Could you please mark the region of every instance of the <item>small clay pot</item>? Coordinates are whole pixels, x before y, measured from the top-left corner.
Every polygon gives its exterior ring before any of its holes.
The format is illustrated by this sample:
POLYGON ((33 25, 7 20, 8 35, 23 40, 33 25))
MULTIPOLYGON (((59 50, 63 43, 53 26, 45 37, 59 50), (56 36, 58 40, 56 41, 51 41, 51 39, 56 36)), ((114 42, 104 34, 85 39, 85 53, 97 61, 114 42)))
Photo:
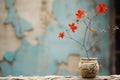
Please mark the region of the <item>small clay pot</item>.
POLYGON ((97 58, 88 58, 90 59, 86 58, 80 58, 79 66, 80 74, 83 78, 95 78, 99 71, 99 67, 98 63, 97 58))

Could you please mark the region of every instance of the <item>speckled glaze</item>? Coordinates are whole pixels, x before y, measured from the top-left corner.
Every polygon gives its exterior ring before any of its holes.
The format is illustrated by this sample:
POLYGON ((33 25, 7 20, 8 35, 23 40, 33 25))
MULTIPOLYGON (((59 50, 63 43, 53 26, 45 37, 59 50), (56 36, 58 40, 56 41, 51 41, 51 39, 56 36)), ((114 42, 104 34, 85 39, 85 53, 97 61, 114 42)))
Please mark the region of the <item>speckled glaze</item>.
POLYGON ((86 58, 80 58, 79 66, 80 74, 83 78, 95 78, 99 71, 99 67, 98 63, 97 58, 88 58, 90 59, 86 58))

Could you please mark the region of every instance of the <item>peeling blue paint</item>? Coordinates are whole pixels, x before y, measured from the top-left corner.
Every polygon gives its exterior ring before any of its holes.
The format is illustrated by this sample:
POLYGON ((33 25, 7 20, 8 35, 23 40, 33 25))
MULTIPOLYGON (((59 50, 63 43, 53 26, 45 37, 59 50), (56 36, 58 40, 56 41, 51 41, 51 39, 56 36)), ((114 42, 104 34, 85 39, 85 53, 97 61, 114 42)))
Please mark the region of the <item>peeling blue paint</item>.
MULTIPOLYGON (((68 63, 68 56, 71 54, 77 54, 83 57, 86 57, 86 54, 83 53, 85 53, 78 43, 66 38, 61 40, 57 38, 58 34, 60 31, 64 31, 67 27, 67 24, 72 22, 75 18, 75 13, 78 8, 87 10, 86 6, 87 7, 92 8, 94 3, 93 3, 89 0, 75 0, 77 1, 71 0, 54 0, 53 5, 53 9, 54 15, 59 24, 48 24, 46 27, 46 32, 44 36, 40 36, 39 34, 35 37, 38 42, 38 45, 33 45, 26 40, 22 33, 23 31, 27 31, 32 29, 32 25, 28 22, 20 17, 19 16, 17 13, 15 8, 14 7, 15 0, 6 0, 6 6, 8 9, 8 16, 5 21, 5 23, 9 24, 9 23, 13 25, 16 31, 16 33, 17 37, 21 38, 22 42, 21 46, 14 52, 7 52, 4 56, 4 57, 7 61, 6 62, 2 62, 0 63, 0 67, 2 71, 2 76, 12 75, 14 76, 25 75, 23 76, 42 75, 51 75, 56 73, 58 69, 58 67, 57 63, 63 63, 61 62, 68 63), (12 62, 12 65, 8 63, 8 62, 12 62)), ((100 70, 100 75, 104 75, 109 74, 109 66, 108 68, 109 61, 108 63, 109 57, 109 42, 108 33, 101 33, 105 35, 103 36, 104 40, 103 40, 98 44, 101 50, 100 54, 94 55, 90 50, 89 55, 92 57, 97 57, 105 61, 104 66, 105 67, 100 70)), ((74 36, 78 41, 82 41, 83 37, 84 36, 80 34, 83 34, 84 28, 86 26, 82 25, 75 34, 71 35, 74 36)), ((106 25, 108 22, 108 18, 105 17, 107 16, 102 16, 105 18, 100 18, 100 20, 96 20, 94 21, 102 23, 102 27, 106 26, 106 25)), ((73 74, 66 70, 62 70, 64 71, 61 71, 61 75, 77 75, 80 73, 74 74, 73 74)), ((105 0, 107 4, 109 2, 106 0, 105 0)))
POLYGON ((8 24, 12 24, 16 31, 16 36, 20 38, 24 36, 23 33, 25 31, 32 30, 32 25, 27 21, 21 18, 17 13, 16 9, 14 7, 15 0, 4 0, 6 1, 5 4, 6 2, 6 7, 8 10, 8 15, 4 23, 8 24))
MULTIPOLYGON (((75 14, 76 10, 80 9, 84 9, 89 12, 93 7, 97 7, 96 6, 100 0, 75 0, 77 1, 71 0, 54 0, 53 9, 54 15, 57 20, 62 27, 60 27, 64 29, 60 31, 64 31, 67 27, 67 24, 70 23, 75 20, 75 14)), ((94 19, 94 23, 93 27, 98 30, 98 35, 99 33, 102 38, 101 41, 97 44, 95 44, 99 46, 101 51, 97 54, 96 55, 91 51, 89 51, 89 56, 92 57, 97 57, 99 59, 103 59, 105 62, 102 63, 105 64, 102 68, 99 73, 99 75, 109 75, 109 52, 110 54, 109 49, 109 35, 108 33, 110 32, 103 33, 105 32, 99 32, 103 29, 107 29, 109 22, 109 16, 108 11, 107 15, 101 15, 98 17, 94 19), (100 25, 97 25, 98 24, 100 25)), ((77 40, 81 41, 83 39, 83 35, 81 34, 85 34, 82 32, 84 32, 84 28, 82 27, 86 27, 81 23, 79 28, 78 31, 79 32, 74 33, 76 34, 71 36, 74 36, 77 40), (78 35, 79 37, 79 38, 77 37, 78 35)), ((74 48, 80 49, 80 51, 78 53, 80 52, 80 56, 82 57, 86 57, 86 53, 85 55, 82 48, 79 48, 79 45, 76 45, 76 46, 72 44, 71 46, 74 48)), ((106 4, 109 8, 109 0, 105 0, 101 2, 107 3, 106 4)), ((62 43, 60 44, 64 45, 64 48, 65 48, 66 45, 65 44, 69 43, 70 46, 71 43, 67 40, 69 42, 67 42, 63 44, 62 43)), ((90 43, 89 43, 91 46, 91 41, 93 41, 93 39, 89 39, 90 43)), ((73 53, 75 53, 75 49, 73 49, 73 53)), ((72 49, 67 49, 71 51, 72 49)), ((63 60, 64 62, 64 59, 60 59, 63 60)), ((94 15, 92 14, 91 14, 89 15, 94 15)), ((65 49, 63 49, 61 49, 63 50, 65 49)), ((66 51, 62 51, 64 52, 66 51)))
POLYGON ((29 75, 35 75, 37 70, 37 65, 38 61, 37 63, 38 55, 38 50, 37 46, 35 46, 31 44, 25 39, 23 38, 22 40, 22 44, 20 48, 17 50, 15 60, 13 63, 12 68, 13 74, 11 75, 24 75, 28 76, 29 75))
POLYGON ((8 62, 12 62, 14 59, 14 57, 15 53, 13 52, 6 52, 4 56, 4 57, 8 62))
POLYGON ((12 70, 10 64, 9 64, 6 62, 2 62, 1 64, 0 62, 0 66, 2 75, 3 76, 11 75, 12 74, 12 70))

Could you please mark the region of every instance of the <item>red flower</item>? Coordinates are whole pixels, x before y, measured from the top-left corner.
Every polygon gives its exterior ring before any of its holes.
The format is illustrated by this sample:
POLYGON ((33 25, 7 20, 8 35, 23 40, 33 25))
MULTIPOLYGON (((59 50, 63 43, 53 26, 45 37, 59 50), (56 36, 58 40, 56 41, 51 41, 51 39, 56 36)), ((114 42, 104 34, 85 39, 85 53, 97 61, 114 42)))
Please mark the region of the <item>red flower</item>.
POLYGON ((73 32, 74 32, 79 28, 74 24, 76 23, 71 23, 73 24, 68 24, 72 31, 73 32))
POLYGON ((81 18, 85 16, 86 12, 83 10, 78 10, 76 14, 76 18, 81 18))
POLYGON ((64 32, 60 32, 58 36, 60 38, 64 38, 64 32))
POLYGON ((106 13, 108 9, 107 9, 105 4, 101 2, 100 1, 96 7, 98 9, 98 13, 102 14, 106 13))

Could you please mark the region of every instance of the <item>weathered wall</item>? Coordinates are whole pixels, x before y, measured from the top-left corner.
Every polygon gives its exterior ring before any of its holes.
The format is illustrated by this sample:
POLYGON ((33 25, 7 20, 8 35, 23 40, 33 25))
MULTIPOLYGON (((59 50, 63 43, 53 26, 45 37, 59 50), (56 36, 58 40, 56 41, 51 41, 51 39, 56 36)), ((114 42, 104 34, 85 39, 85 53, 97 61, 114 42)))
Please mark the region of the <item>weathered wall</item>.
MULTIPOLYGON (((79 45, 72 41, 68 39, 59 40, 57 37, 58 33, 63 30, 66 29, 67 24, 74 20, 74 13, 78 8, 87 10, 87 7, 91 8, 98 3, 98 1, 90 0, 75 0, 77 1, 71 0, 19 0, 0 0, 0 62, 0 68, 2 75, 2 76, 13 75, 48 75, 52 74, 63 75, 79 75, 78 68, 77 69, 80 56, 84 57, 85 55, 86 54, 80 54, 85 52, 81 49, 79 45)), ((109 73, 109 69, 108 65, 109 61, 109 48, 108 33, 101 33, 105 35, 103 36, 104 40, 103 40, 95 46, 100 47, 100 51, 95 53, 91 51, 88 53, 91 53, 90 56, 100 58, 101 62, 101 65, 100 74, 107 74, 109 73)), ((99 18, 96 22, 100 22, 100 23, 104 29, 106 27, 106 23, 108 23, 108 15, 104 15, 99 18)), ((76 34, 80 33, 78 34, 83 34, 84 28, 84 24, 80 24, 83 25, 76 34)), ((80 35, 80 39, 76 36, 73 36, 80 40, 83 38, 83 35, 80 35)), ((107 3, 110 1, 106 0, 103 2, 107 3)))

